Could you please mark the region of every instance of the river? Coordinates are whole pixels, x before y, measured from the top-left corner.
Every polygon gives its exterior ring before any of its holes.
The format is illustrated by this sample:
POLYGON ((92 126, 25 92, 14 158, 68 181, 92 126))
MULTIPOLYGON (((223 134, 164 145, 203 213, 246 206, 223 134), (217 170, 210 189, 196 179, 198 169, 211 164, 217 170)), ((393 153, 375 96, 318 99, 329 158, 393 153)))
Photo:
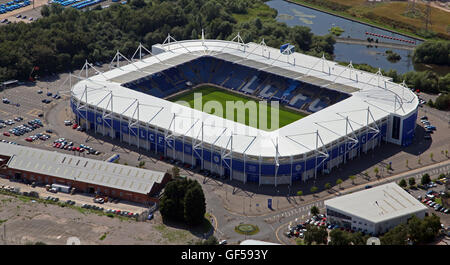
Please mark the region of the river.
MULTIPOLYGON (((265 3, 278 11, 277 21, 284 22, 290 26, 308 26, 314 34, 321 35, 328 34, 331 27, 337 26, 345 30, 340 37, 346 38, 349 36, 356 39, 367 39, 366 32, 370 32, 383 35, 414 41, 418 44, 422 41, 368 25, 343 18, 302 6, 281 0, 273 0, 265 3)), ((356 64, 364 63, 387 70, 393 69, 400 73, 404 73, 416 69, 412 61, 412 51, 408 50, 387 48, 353 44, 335 43, 335 61, 352 62, 356 64), (387 61, 385 50, 391 50, 397 53, 401 56, 401 60, 394 62, 387 61)), ((379 41, 387 42, 400 43, 405 44, 402 42, 383 38, 379 41)))

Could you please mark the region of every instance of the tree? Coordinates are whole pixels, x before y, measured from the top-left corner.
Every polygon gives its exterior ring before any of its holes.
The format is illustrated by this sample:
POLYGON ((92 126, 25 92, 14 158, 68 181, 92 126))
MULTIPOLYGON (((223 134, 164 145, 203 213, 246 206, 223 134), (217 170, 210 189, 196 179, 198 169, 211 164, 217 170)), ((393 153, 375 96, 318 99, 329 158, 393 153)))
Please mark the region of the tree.
POLYGON ((163 218, 171 219, 177 221, 185 222, 189 225, 196 225, 201 223, 204 219, 204 215, 206 211, 206 205, 203 191, 200 185, 196 180, 177 179, 168 183, 165 188, 164 193, 160 201, 160 211, 163 218))
POLYGON ((433 157, 434 155, 432 151, 430 154, 430 158, 433 162, 433 157))
POLYGON ((325 228, 321 227, 320 228, 315 226, 310 226, 307 230, 304 235, 305 236, 304 240, 307 245, 311 245, 312 243, 321 244, 326 244, 327 240, 328 234, 325 228))
POLYGON ((356 176, 355 175, 351 175, 350 174, 349 179, 351 179, 353 185, 356 183, 354 182, 356 178, 356 176))
POLYGON ((49 5, 44 5, 43 7, 42 5, 41 11, 41 15, 44 17, 48 17, 50 14, 50 10, 48 6, 49 5))
POLYGON ((319 208, 316 206, 312 206, 310 210, 311 214, 315 216, 319 214, 320 212, 319 208))
POLYGON ((343 184, 343 180, 339 178, 339 179, 336 180, 336 185, 339 185, 340 189, 341 187, 342 182, 343 184))
POLYGON ((406 167, 409 168, 408 162, 409 163, 408 159, 406 159, 405 163, 406 161, 406 167))
POLYGON ((316 193, 318 190, 319 189, 315 186, 313 186, 312 188, 311 186, 310 192, 312 193, 316 193))
POLYGON ((146 4, 144 0, 132 0, 131 2, 131 6, 133 6, 133 8, 141 8, 145 6, 146 4))
POLYGON ((365 235, 365 236, 360 232, 356 232, 354 233, 350 233, 348 234, 352 243, 355 245, 366 245, 367 243, 368 238, 370 237, 369 235, 365 235))
POLYGON ((405 180, 406 179, 402 179, 399 183, 399 186, 403 187, 403 188, 407 186, 407 184, 405 180))
POLYGON ((303 195, 303 191, 302 190, 298 190, 300 191, 297 191, 297 196, 302 196, 303 195))
POLYGON ((188 183, 187 180, 175 180, 177 181, 172 181, 167 184, 165 188, 164 193, 160 201, 160 210, 162 217, 179 221, 184 221, 184 200, 187 187, 188 183))
POLYGON ((422 176, 421 180, 421 184, 424 185, 425 185, 431 182, 431 179, 428 173, 426 173, 422 176))
POLYGON ((333 229, 330 233, 330 240, 329 245, 350 245, 351 241, 351 240, 347 232, 345 232, 339 229, 333 229))
POLYGON ((410 177, 408 181, 410 186, 414 186, 416 184, 415 179, 416 178, 412 177, 411 178, 410 177))
POLYGON ((380 238, 381 244, 384 245, 406 245, 407 241, 408 234, 407 231, 407 227, 405 224, 401 224, 390 230, 382 236, 380 238))
POLYGON ((374 170, 374 172, 377 178, 378 178, 378 175, 379 171, 378 167, 375 167, 374 170))
POLYGON ((329 183, 325 183, 324 188, 328 190, 331 189, 331 184, 329 183))
POLYGON ((196 244, 197 245, 218 245, 219 243, 217 239, 214 235, 211 235, 211 236, 207 238, 208 239, 201 241, 203 240, 199 240, 196 244))
POLYGON ((366 171, 363 173, 367 179, 371 178, 369 177, 369 173, 370 172, 366 171))
POLYGON ((184 219, 188 225, 198 225, 204 220, 204 216, 206 211, 206 206, 205 197, 201 187, 198 183, 195 186, 187 190, 184 201, 184 219))
POLYGON ((172 169, 172 174, 174 178, 179 177, 180 175, 180 169, 176 166, 175 165, 172 169))
POLYGON ((450 56, 448 52, 450 49, 450 42, 441 40, 428 40, 418 45, 414 51, 413 57, 413 61, 417 63, 426 63, 433 64, 450 65, 450 56))

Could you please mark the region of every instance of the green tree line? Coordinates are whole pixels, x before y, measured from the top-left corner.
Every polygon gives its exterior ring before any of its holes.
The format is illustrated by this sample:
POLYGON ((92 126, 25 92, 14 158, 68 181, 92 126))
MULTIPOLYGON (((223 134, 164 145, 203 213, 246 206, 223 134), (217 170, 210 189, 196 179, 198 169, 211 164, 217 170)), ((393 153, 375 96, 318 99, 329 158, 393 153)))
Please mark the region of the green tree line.
POLYGON ((92 10, 82 11, 72 8, 64 8, 59 5, 53 4, 42 8, 42 18, 32 23, 13 23, 0 27, 0 82, 11 79, 27 80, 33 66, 38 66, 40 75, 71 70, 81 67, 86 59, 92 62, 106 62, 111 60, 117 50, 129 58, 140 43, 149 48, 154 44, 163 42, 169 33, 177 40, 199 38, 203 28, 208 39, 222 39, 231 40, 239 31, 245 42, 251 41, 258 42, 263 38, 269 46, 276 47, 287 42, 296 45, 297 49, 309 54, 321 56, 323 52, 331 59, 335 41, 331 35, 321 36, 313 35, 308 27, 289 27, 284 23, 280 23, 275 20, 276 15, 262 20, 258 18, 238 23, 232 14, 248 14, 248 10, 254 6, 263 4, 262 0, 172 0, 168 1, 152 0, 132 0, 129 5, 113 4, 105 10, 98 6, 92 10))
POLYGON ((440 40, 429 40, 431 41, 426 41, 422 43, 414 50, 413 59, 414 63, 423 63, 430 64, 445 65, 450 66, 450 41, 440 40))
MULTIPOLYGON (((450 92, 450 72, 443 76, 440 76, 434 72, 429 70, 423 71, 411 71, 404 74, 400 74, 395 70, 391 69, 390 71, 381 70, 382 75, 390 77, 393 79, 393 82, 400 83, 404 80, 409 88, 419 89, 420 91, 429 93, 436 94, 440 92, 446 93, 450 92)), ((357 69, 373 73, 376 73, 379 69, 366 64, 353 64, 354 68, 357 69)), ((349 64, 345 62, 341 62, 338 64, 345 65, 349 64)))

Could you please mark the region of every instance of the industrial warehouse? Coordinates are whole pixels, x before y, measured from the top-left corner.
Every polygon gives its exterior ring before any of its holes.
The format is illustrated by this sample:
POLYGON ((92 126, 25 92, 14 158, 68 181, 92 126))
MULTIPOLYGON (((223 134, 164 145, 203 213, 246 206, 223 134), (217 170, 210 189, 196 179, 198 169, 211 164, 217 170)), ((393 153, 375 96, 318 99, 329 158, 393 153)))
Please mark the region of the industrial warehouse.
POLYGON ((69 186, 77 191, 89 193, 94 193, 133 202, 143 203, 158 202, 158 195, 165 185, 172 178, 168 173, 153 171, 101 161, 55 152, 4 143, 0 143, 0 174, 7 178, 18 179, 26 179, 31 182, 35 182, 39 184, 58 184, 69 186))
POLYGON ((399 85, 380 73, 374 74, 354 69, 352 65, 342 66, 334 62, 287 50, 289 45, 279 50, 260 43, 244 43, 238 34, 232 41, 202 39, 198 40, 176 41, 169 35, 165 42, 152 46, 152 56, 142 59, 144 48, 140 46, 130 61, 118 52, 111 63, 109 71, 88 77, 88 69, 93 65, 86 63, 79 76, 82 80, 71 87, 71 106, 78 122, 90 130, 193 166, 199 167, 234 180, 272 185, 289 184, 314 178, 321 174, 329 174, 333 168, 375 148, 383 141, 405 146, 411 144, 414 134, 418 108, 418 97, 403 84, 399 85), (273 131, 265 131, 255 128, 165 100, 168 96, 191 89, 189 84, 198 85, 206 83, 268 101, 277 101, 282 105, 312 114, 273 131), (129 61, 128 65, 120 65, 123 60, 129 61))
POLYGON ((408 193, 394 182, 335 198, 325 201, 326 211, 329 222, 345 228, 375 235, 381 234, 400 224, 406 224, 409 218, 413 215, 423 219, 427 211, 427 207, 408 193))

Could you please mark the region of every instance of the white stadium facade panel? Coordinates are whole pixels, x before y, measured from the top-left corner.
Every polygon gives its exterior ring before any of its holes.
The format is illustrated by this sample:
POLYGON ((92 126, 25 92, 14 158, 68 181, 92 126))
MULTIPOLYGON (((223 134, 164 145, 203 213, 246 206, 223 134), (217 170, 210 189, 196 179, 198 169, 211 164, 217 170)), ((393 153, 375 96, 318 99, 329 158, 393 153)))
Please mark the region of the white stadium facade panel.
POLYGON ((275 185, 284 184, 315 178, 319 173, 328 173, 331 169, 380 145, 382 141, 406 146, 412 142, 417 117, 418 97, 403 84, 397 84, 382 75, 355 70, 351 65, 345 67, 331 61, 298 53, 282 54, 279 49, 268 47, 263 43, 243 43, 237 35, 237 41, 209 40, 198 40, 176 41, 169 36, 164 43, 152 46, 152 56, 142 59, 140 54, 145 48, 139 47, 132 59, 121 60, 119 51, 111 63, 111 70, 88 77, 87 70, 90 64, 85 65, 86 75, 71 88, 71 107, 79 122, 88 129, 150 151, 244 182, 275 185), (264 131, 162 99, 184 89, 191 80, 194 84, 211 83, 248 94, 253 93, 261 99, 276 101, 293 107, 300 106, 312 114, 273 131, 264 131), (283 90, 275 84, 283 84, 283 90))

